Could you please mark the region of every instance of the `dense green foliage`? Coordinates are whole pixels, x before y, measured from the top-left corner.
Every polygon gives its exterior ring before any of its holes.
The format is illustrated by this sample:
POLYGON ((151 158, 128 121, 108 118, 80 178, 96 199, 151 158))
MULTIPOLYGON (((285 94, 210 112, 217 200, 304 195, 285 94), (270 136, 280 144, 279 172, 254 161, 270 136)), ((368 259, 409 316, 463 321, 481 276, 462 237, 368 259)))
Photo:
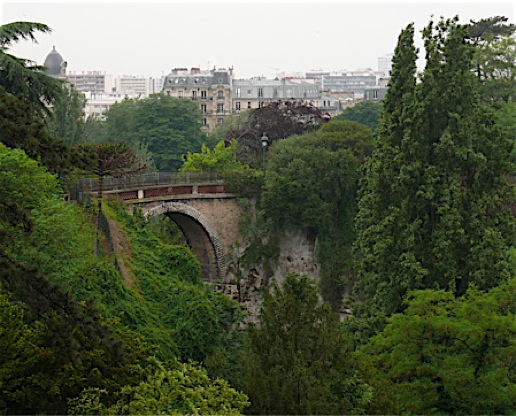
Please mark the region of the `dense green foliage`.
POLYGON ((81 165, 81 161, 77 154, 65 145, 61 140, 52 138, 46 131, 43 121, 34 114, 30 105, 20 96, 14 96, 0 86, 0 142, 10 148, 18 148, 23 150, 31 157, 41 162, 49 170, 54 173, 63 174, 70 172, 72 168, 81 165))
POLYGON ((0 290, 3 294, 2 326, 6 340, 17 340, 3 350, 3 372, 0 384, 5 402, 2 411, 12 414, 52 413, 59 414, 66 413, 66 400, 80 393, 83 388, 94 386, 113 391, 128 383, 136 381, 138 361, 143 349, 130 350, 120 336, 101 320, 90 295, 79 303, 71 289, 87 292, 86 286, 103 284, 91 281, 95 278, 95 270, 102 266, 96 263, 88 252, 88 236, 92 237, 91 228, 87 227, 86 220, 77 207, 62 200, 57 180, 19 150, 10 150, 0 144, 0 290), (10 319, 23 320, 24 326, 14 327, 10 319), (28 353, 35 354, 28 360, 24 360, 28 353), (13 304, 5 306, 5 300, 12 300, 13 304))
POLYGON ((234 139, 229 146, 226 146, 224 141, 219 141, 212 151, 204 143, 201 149, 201 153, 190 153, 186 156, 184 164, 180 169, 181 172, 207 172, 216 173, 220 178, 224 180, 225 187, 231 192, 236 193, 245 198, 258 196, 261 192, 264 181, 264 175, 262 169, 253 169, 247 164, 240 161, 236 158, 237 143, 234 139))
MULTIPOLYGON (((0 146, 0 262, 2 341, 4 346, 0 376, 2 412, 27 414, 42 413, 64 414, 67 410, 67 400, 79 395, 84 388, 105 389, 102 406, 113 406, 119 393, 127 386, 138 386, 142 379, 146 365, 143 359, 150 354, 150 348, 143 345, 143 340, 155 346, 154 352, 166 362, 177 358, 202 360, 227 339, 226 333, 238 314, 238 309, 233 302, 203 286, 200 277, 200 266, 187 248, 164 245, 148 231, 141 219, 129 217, 120 207, 117 215, 126 221, 133 221, 135 241, 129 244, 141 254, 133 256, 132 271, 138 283, 137 289, 128 289, 110 261, 95 258, 91 252, 93 227, 79 207, 62 200, 57 180, 19 150, 11 150, 0 146), (106 325, 108 319, 115 327, 106 325)), ((210 383, 206 380, 196 388, 221 405, 233 406, 231 397, 240 397, 223 383, 217 391, 207 387, 210 383)))
POLYGON ((64 85, 61 92, 53 102, 52 111, 46 119, 46 123, 49 135, 58 139, 69 145, 75 145, 83 142, 85 137, 84 130, 84 109, 86 101, 84 94, 78 92, 73 85, 64 85))
POLYGON ((200 111, 197 105, 190 100, 184 99, 175 99, 163 94, 154 94, 145 99, 138 100, 127 99, 112 106, 106 114, 107 118, 101 131, 95 129, 88 131, 91 140, 99 141, 98 137, 92 137, 91 134, 100 134, 100 141, 126 141, 136 153, 148 151, 152 156, 156 168, 161 171, 175 171, 182 165, 183 155, 200 150, 201 144, 205 139, 204 134, 201 129, 201 122, 200 111))
MULTIPOLYGON (((511 173, 509 155, 514 136, 514 26, 497 17, 459 27, 454 20, 430 25, 423 31, 428 64, 417 83, 412 25, 402 32, 398 43, 389 91, 383 107, 374 154, 367 160, 358 209, 356 195, 362 161, 372 150, 371 130, 349 120, 326 123, 317 110, 293 102, 275 103, 231 120, 210 138, 227 138, 211 149, 204 145, 196 103, 156 94, 145 100, 127 100, 113 107, 106 122, 82 121, 82 96, 43 75, 32 63, 7 54, 7 47, 19 40, 34 39, 34 31, 49 31, 45 25, 23 22, 0 26, 0 351, 0 414, 239 414, 248 406, 247 396, 234 390, 222 377, 245 392, 251 398, 250 414, 514 414, 514 345, 515 280, 508 277, 514 271, 513 220, 507 208, 513 198, 504 178, 511 173), (101 235, 93 227, 94 208, 64 202, 58 180, 50 172, 65 175, 72 167, 87 166, 99 177, 131 169, 136 155, 151 167, 154 159, 160 169, 176 169, 184 159, 183 171, 221 171, 227 185, 241 195, 258 198, 243 207, 242 225, 251 244, 237 261, 249 270, 266 259, 270 267, 278 253, 276 229, 300 228, 316 239, 322 294, 336 310, 356 277, 351 247, 356 235, 353 217, 357 213, 359 279, 354 314, 342 324, 308 278, 289 274, 283 283, 265 290, 260 326, 234 333, 242 315, 238 304, 203 283, 200 264, 183 242, 184 237, 166 216, 149 222, 136 210, 131 216, 119 202, 110 199, 97 213, 102 219, 103 240, 95 257, 92 252, 93 241, 101 235), (66 144, 84 143, 82 151, 96 154, 92 159, 70 151, 66 144), (272 146, 263 154, 260 139, 265 129, 272 146), (132 150, 118 159, 128 148, 117 140, 126 140, 132 150)), ((342 115, 364 124, 376 122, 381 104, 361 104, 342 115)))
POLYGON ((472 283, 482 289, 490 289, 509 278, 508 249, 513 237, 513 221, 508 205, 512 196, 504 176, 510 171, 509 155, 512 144, 495 124, 493 114, 483 106, 477 91, 478 82, 471 68, 472 46, 464 41, 468 31, 453 20, 428 25, 423 32, 427 57, 427 63, 420 82, 416 84, 415 68, 416 52, 413 43, 413 28, 410 24, 400 36, 394 57, 391 84, 384 102, 384 113, 377 137, 375 151, 367 163, 360 196, 357 229, 356 253, 360 262, 356 293, 361 301, 354 311, 360 316, 381 316, 400 311, 408 291, 418 289, 444 289, 461 296, 472 283))
POLYGON ((230 145, 226 146, 224 141, 219 141, 213 149, 210 149, 207 145, 203 144, 201 148, 201 153, 188 153, 185 158, 183 166, 180 169, 181 172, 214 172, 218 173, 231 172, 249 169, 249 167, 243 163, 236 160, 235 155, 237 146, 236 141, 232 141, 230 145))
POLYGON ((227 332, 239 317, 239 306, 222 294, 214 292, 202 282, 200 265, 189 249, 183 246, 171 246, 156 236, 152 229, 144 219, 138 216, 131 216, 120 206, 114 202, 105 207, 108 217, 120 223, 129 240, 126 244, 127 256, 126 266, 138 280, 137 288, 138 302, 124 305, 122 321, 142 334, 148 342, 158 347, 157 354, 163 360, 172 355, 184 360, 192 359, 199 362, 203 361, 218 348, 221 348, 228 339, 227 332))
POLYGON ((363 124, 374 131, 377 129, 382 111, 382 102, 368 101, 362 101, 351 107, 347 108, 340 114, 333 118, 334 121, 346 120, 353 121, 363 124))
POLYGON ((356 213, 356 195, 358 175, 358 169, 364 157, 372 151, 372 135, 370 129, 358 123, 349 121, 333 121, 326 124, 318 131, 300 136, 294 136, 277 142, 270 150, 265 186, 262 196, 262 207, 271 223, 271 229, 281 229, 285 227, 304 229, 310 234, 318 238, 318 256, 321 266, 323 296, 336 308, 340 307, 343 291, 350 288, 353 281, 351 254, 351 248, 354 238, 353 218, 356 213))
POLYGON ((287 275, 282 286, 274 285, 265 297, 260 318, 260 328, 251 328, 249 335, 249 346, 244 367, 245 389, 248 393, 252 404, 248 411, 253 414, 362 414, 370 398, 369 388, 359 378, 351 360, 349 345, 337 319, 327 304, 320 305, 316 288, 309 278, 295 275, 287 275))
POLYGON ((405 313, 393 315, 384 330, 370 340, 356 355, 363 374, 374 389, 374 395, 368 412, 372 414, 465 414, 474 415, 513 414, 515 410, 516 385, 514 378, 514 368, 516 353, 514 334, 516 330, 516 278, 486 293, 470 289, 465 296, 457 299, 449 292, 427 290, 413 293, 407 301, 405 313))
POLYGON ((154 362, 148 377, 136 386, 125 386, 119 393, 120 398, 114 405, 107 407, 102 402, 102 397, 108 393, 104 390, 98 389, 91 389, 84 391, 80 397, 72 401, 71 412, 75 414, 87 415, 92 414, 156 414, 179 415, 189 414, 196 415, 218 414, 229 415, 238 415, 248 404, 246 396, 233 390, 223 379, 211 380, 203 369, 191 364, 176 363, 173 369, 166 369, 158 362, 154 362))
POLYGON ((514 35, 516 31, 516 25, 507 22, 509 18, 498 16, 476 21, 472 21, 468 28, 469 36, 475 47, 473 59, 473 67, 480 83, 480 95, 495 107, 500 101, 505 102, 514 101, 516 93, 516 39, 514 35))

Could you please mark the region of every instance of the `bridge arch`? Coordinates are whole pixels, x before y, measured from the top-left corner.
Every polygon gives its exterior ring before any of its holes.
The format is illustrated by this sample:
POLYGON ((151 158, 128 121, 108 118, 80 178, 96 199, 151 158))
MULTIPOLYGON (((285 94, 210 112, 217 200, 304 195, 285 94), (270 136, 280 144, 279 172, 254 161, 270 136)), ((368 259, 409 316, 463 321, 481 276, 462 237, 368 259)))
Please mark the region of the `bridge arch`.
POLYGON ((225 257, 223 244, 221 239, 217 232, 204 215, 194 208, 184 203, 176 202, 164 202, 157 206, 147 207, 143 208, 142 213, 146 219, 160 215, 167 215, 170 219, 176 223, 183 233, 187 242, 195 256, 197 257, 201 265, 203 278, 206 281, 211 282, 223 279, 225 272, 225 257))

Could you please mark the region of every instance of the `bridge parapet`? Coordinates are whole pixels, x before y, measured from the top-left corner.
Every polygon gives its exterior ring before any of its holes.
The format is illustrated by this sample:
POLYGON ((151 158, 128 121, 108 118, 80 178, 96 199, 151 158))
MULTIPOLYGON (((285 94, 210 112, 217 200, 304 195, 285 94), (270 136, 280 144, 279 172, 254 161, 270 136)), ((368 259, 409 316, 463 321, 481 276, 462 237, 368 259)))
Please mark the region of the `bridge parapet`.
POLYGON ((124 177, 105 177, 102 181, 102 185, 98 178, 84 178, 77 181, 75 189, 75 198, 71 199, 83 200, 85 195, 92 195, 102 189, 103 194, 116 194, 121 200, 136 200, 180 196, 184 198, 202 195, 217 195, 219 198, 228 193, 221 177, 215 173, 211 172, 152 172, 138 175, 131 175, 124 177))
MULTIPOLYGON (((222 177, 216 173, 212 172, 148 172, 142 174, 119 177, 108 176, 103 178, 102 183, 102 190, 105 191, 119 190, 158 185, 186 184, 222 182, 222 177)), ((82 178, 77 181, 76 186, 81 192, 95 192, 99 190, 100 186, 100 182, 98 178, 82 178)))

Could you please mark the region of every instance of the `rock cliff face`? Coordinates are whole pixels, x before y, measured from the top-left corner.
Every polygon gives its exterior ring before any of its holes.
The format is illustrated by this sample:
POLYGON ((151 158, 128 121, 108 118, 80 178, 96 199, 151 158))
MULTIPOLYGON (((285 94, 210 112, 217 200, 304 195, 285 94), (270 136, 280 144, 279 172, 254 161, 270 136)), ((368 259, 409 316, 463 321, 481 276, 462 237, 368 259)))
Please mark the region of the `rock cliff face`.
POLYGON ((240 260, 247 247, 235 248, 234 259, 228 263, 227 272, 224 280, 218 289, 233 299, 240 302, 248 314, 242 325, 250 323, 257 323, 263 297, 264 287, 275 281, 281 284, 288 273, 297 273, 306 275, 318 282, 320 277, 316 256, 316 241, 311 239, 300 230, 283 230, 278 234, 277 247, 277 252, 274 257, 264 258, 251 266, 244 265, 240 260))

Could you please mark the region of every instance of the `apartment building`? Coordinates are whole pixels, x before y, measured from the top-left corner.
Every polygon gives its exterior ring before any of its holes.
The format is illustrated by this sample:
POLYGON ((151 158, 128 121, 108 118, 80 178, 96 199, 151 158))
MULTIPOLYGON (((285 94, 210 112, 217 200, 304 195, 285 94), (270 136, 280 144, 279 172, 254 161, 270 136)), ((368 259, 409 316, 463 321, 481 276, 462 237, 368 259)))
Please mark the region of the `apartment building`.
POLYGON ((314 78, 316 84, 321 91, 354 93, 357 99, 362 97, 367 86, 377 86, 377 78, 384 74, 368 69, 362 69, 364 70, 347 71, 333 72, 317 70, 307 72, 306 77, 314 78))
POLYGON ((266 79, 258 76, 257 78, 233 80, 233 104, 232 108, 233 112, 237 114, 244 110, 258 108, 271 101, 280 100, 291 100, 289 99, 301 100, 314 105, 320 95, 314 79, 300 78, 266 79))
POLYGON ((162 92, 174 98, 187 98, 192 100, 198 104, 202 114, 202 124, 203 128, 210 131, 214 129, 232 114, 232 75, 233 69, 222 69, 202 70, 199 68, 175 68, 165 77, 162 92))
POLYGON ((120 93, 112 92, 108 93, 102 92, 98 93, 94 92, 86 92, 84 93, 86 100, 84 112, 85 119, 92 117, 101 120, 105 120, 107 111, 111 108, 111 106, 126 99, 139 99, 144 98, 141 94, 129 93, 120 93))
POLYGON ((83 71, 81 72, 71 72, 66 74, 66 81, 69 83, 74 85, 77 91, 82 92, 104 93, 108 93, 112 92, 113 86, 113 79, 112 75, 108 75, 104 72, 98 71, 83 71))
POLYGON ((142 76, 140 77, 138 76, 125 75, 115 78, 115 92, 118 93, 136 94, 144 97, 148 96, 149 92, 149 80, 142 76))

